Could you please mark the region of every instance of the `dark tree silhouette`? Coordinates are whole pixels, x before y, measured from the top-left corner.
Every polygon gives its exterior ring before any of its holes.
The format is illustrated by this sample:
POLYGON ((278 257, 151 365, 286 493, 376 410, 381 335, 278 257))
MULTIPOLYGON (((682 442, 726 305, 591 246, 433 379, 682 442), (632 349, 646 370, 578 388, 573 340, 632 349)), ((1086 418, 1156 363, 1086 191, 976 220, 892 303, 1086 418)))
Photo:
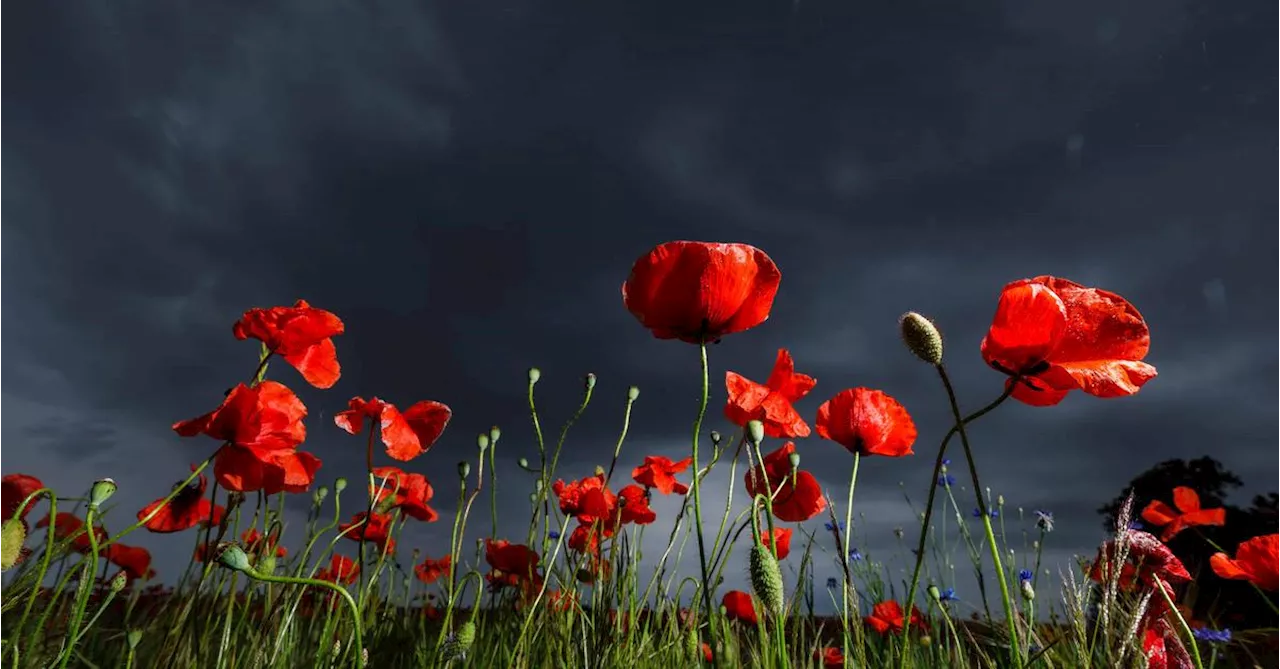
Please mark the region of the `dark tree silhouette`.
MULTIPOLYGON (((1185 529, 1166 543, 1194 577, 1194 582, 1180 589, 1181 600, 1191 609, 1192 619, 1211 627, 1236 629, 1275 628, 1276 618, 1263 595, 1247 582, 1222 580, 1209 568, 1209 558, 1220 550, 1233 555, 1238 544, 1252 537, 1277 533, 1277 493, 1255 496, 1247 509, 1225 503, 1229 492, 1241 486, 1243 481, 1213 458, 1207 456, 1192 460, 1170 460, 1162 462, 1134 478, 1120 495, 1098 509, 1108 536, 1114 533, 1116 514, 1130 492, 1134 494, 1134 519, 1141 523, 1140 513, 1152 500, 1161 500, 1172 507, 1172 489, 1180 485, 1194 489, 1200 497, 1202 508, 1226 508, 1226 524, 1221 527, 1197 527, 1185 529)), ((1159 536, 1161 528, 1143 528, 1159 536)), ((1272 602, 1276 602, 1276 593, 1267 593, 1272 602)))

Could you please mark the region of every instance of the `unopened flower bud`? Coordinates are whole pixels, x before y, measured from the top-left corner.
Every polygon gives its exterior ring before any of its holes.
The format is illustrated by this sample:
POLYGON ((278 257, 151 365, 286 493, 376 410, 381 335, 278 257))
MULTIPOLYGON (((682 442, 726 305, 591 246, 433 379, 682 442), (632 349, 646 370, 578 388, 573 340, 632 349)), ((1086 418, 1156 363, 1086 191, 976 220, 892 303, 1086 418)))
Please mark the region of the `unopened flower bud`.
POLYGON ((492 443, 496 444, 496 442, 500 439, 501 433, 501 429, 497 426, 491 426, 489 433, 489 437, 492 443))
POLYGON ((117 489, 117 484, 110 478, 105 478, 94 482, 90 493, 89 508, 96 511, 100 506, 103 503, 113 495, 117 489))
POLYGON ((339 493, 346 489, 348 482, 344 477, 340 477, 335 480, 334 487, 335 491, 339 493))
POLYGON ((530 501, 530 502, 535 503, 539 500, 539 496, 537 492, 533 493, 530 493, 528 497, 530 501))
POLYGON ((490 445, 490 437, 486 434, 480 434, 477 438, 477 444, 479 451, 484 452, 490 445))
POLYGON ((469 462, 465 461, 460 461, 457 466, 457 470, 461 479, 463 480, 467 479, 469 475, 471 470, 471 466, 469 462))
POLYGON ((321 485, 314 493, 313 499, 316 506, 322 505, 329 493, 329 487, 321 485))
POLYGON ((923 361, 933 365, 940 365, 943 359, 943 343, 941 335, 934 323, 925 317, 915 312, 908 312, 900 318, 900 328, 901 336, 908 349, 917 357, 923 361))
POLYGON ((713 445, 718 445, 722 439, 722 435, 718 431, 712 430, 709 435, 713 445))
POLYGON ((240 572, 251 572, 252 570, 248 557, 241 547, 233 543, 222 543, 217 548, 217 558, 220 564, 227 568, 240 572))
POLYGON ((275 554, 268 553, 259 559, 255 566, 255 571, 269 575, 274 574, 277 564, 275 554))
POLYGON ((127 576, 123 570, 113 576, 108 585, 109 588, 112 593, 118 593, 124 589, 127 586, 128 582, 127 576))
POLYGON ((524 457, 520 457, 517 461, 518 466, 524 469, 529 470, 529 463, 528 459, 524 457))
POLYGON ((758 420, 750 420, 747 425, 747 436, 753 445, 757 445, 761 444, 765 436, 763 423, 758 420))
POLYGON ((789 454, 788 458, 792 471, 795 472, 799 467, 801 459, 799 452, 793 452, 789 454))
POLYGON ((1034 600, 1035 596, 1034 589, 1030 580, 1023 580, 1021 583, 1022 596, 1028 601, 1034 600))
POLYGON ((932 641, 930 636, 926 634, 927 635, 923 635, 919 638, 919 642, 921 646, 927 647, 931 646, 932 641))
POLYGON ((597 378, 594 373, 588 373, 584 380, 584 385, 586 390, 589 391, 593 389, 596 384, 597 378))
POLYGON ((1001 494, 997 496, 997 506, 1002 508, 1004 506, 1005 502, 1004 498, 1002 494, 1001 494))
POLYGON ((939 588, 935 585, 930 585, 927 589, 927 593, 930 599, 934 601, 940 601, 941 595, 939 588))
POLYGON ((530 385, 536 384, 540 380, 541 374, 540 369, 533 367, 528 370, 528 381, 530 385))
POLYGON ((136 649, 142 637, 142 633, 141 630, 135 629, 129 631, 126 636, 127 643, 130 649, 136 649))
POLYGON ((542 479, 536 479, 534 482, 535 491, 540 492, 544 488, 544 483, 542 479))
POLYGON ((637 386, 630 386, 628 390, 627 396, 628 400, 633 402, 637 400, 640 391, 637 386))

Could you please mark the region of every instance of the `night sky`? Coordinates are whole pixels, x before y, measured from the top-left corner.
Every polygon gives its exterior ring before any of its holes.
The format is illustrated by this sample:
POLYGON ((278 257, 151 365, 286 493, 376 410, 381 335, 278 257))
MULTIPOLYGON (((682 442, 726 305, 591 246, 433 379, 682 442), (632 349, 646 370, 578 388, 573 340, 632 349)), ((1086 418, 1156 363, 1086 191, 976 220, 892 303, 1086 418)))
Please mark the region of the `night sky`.
MULTIPOLYGON (((711 349, 711 428, 732 433, 722 414, 726 369, 764 382, 780 346, 819 384, 798 406, 810 424, 820 402, 849 386, 879 387, 905 403, 921 428, 914 458, 864 458, 856 493, 856 545, 871 559, 906 566, 892 529, 917 527, 903 490, 920 505, 950 412, 936 375, 901 346, 896 318, 914 309, 938 320, 962 406, 972 411, 1001 393, 1003 379, 977 353, 1005 282, 1046 273, 1121 293, 1150 323, 1156 377, 1135 397, 1104 401, 1076 393, 1053 409, 1006 405, 971 428, 984 484, 1005 498, 1009 534, 1034 527, 1015 510, 1052 509, 1058 521, 1045 553, 1055 571, 1103 539, 1095 509, 1156 461, 1212 455, 1245 480, 1230 502, 1275 489, 1277 462, 1276 124, 1275 2, 1188 0, 1005 2, 360 2, 290 0, 272 3, 28 2, 11 5, 3 72, 4 330, 4 473, 29 472, 70 497, 106 475, 120 482, 108 528, 118 528, 214 449, 213 440, 177 438, 170 423, 207 412, 255 367, 257 344, 233 339, 230 327, 245 309, 307 300, 344 318, 348 332, 336 340, 344 375, 330 391, 312 390, 285 364, 269 370, 309 405, 307 449, 324 459, 318 483, 363 476, 363 440, 336 429, 331 418, 355 394, 406 405, 428 398, 449 403, 455 418, 435 449, 407 466, 434 481, 442 523, 410 525, 400 552, 445 553, 456 495, 456 461, 475 454, 475 435, 499 425, 501 533, 522 541, 531 479, 514 461, 537 457, 524 398, 527 367, 538 366, 543 427, 553 435, 578 403, 584 373, 599 375, 595 399, 567 442, 559 474, 578 479, 610 459, 630 384, 641 389, 620 466, 628 470, 649 453, 683 458, 698 405, 697 347, 652 338, 623 307, 619 289, 636 258, 668 239, 750 242, 770 253, 784 276, 770 320, 711 349)), ((815 438, 799 443, 805 465, 843 505, 851 457, 841 446, 815 438)), ((177 579, 195 537, 141 533, 126 540, 152 549, 161 579, 177 579)), ((644 538, 651 556, 664 544, 677 501, 656 497, 659 522, 644 538)), ((718 521, 729 480, 722 466, 703 488, 707 517, 718 521)), ((292 499, 288 545, 296 546, 309 495, 292 499)), ((488 501, 473 512, 472 537, 488 534, 488 501)), ((960 598, 977 603, 969 577, 960 573, 960 598)), ((836 575, 830 552, 819 560, 818 578, 836 575)), ((727 586, 743 587, 746 571, 730 568, 727 586)))

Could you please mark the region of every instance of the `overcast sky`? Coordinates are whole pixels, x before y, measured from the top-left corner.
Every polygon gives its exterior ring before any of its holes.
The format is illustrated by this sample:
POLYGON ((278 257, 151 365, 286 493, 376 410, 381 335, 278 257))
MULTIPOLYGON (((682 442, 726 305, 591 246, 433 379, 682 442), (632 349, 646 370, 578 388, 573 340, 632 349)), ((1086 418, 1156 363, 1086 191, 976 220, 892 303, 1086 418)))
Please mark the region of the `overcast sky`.
MULTIPOLYGON (((376 395, 404 406, 425 398, 448 402, 456 416, 438 446, 408 467, 433 479, 445 522, 413 526, 400 545, 435 556, 446 550, 459 458, 473 454, 476 433, 501 425, 500 503, 522 509, 531 484, 514 459, 536 454, 524 399, 526 368, 540 366, 544 429, 554 433, 578 401, 583 373, 599 375, 596 399, 565 447, 561 475, 577 479, 609 460, 629 384, 641 388, 621 466, 635 466, 645 454, 685 455, 699 387, 696 347, 652 338, 623 307, 619 289, 635 258, 667 239, 751 242, 770 253, 784 275, 771 320, 712 349, 712 427, 730 431, 722 416, 725 369, 763 382, 780 346, 819 384, 799 408, 810 423, 819 403, 847 386, 879 387, 905 403, 921 429, 915 458, 864 461, 855 499, 861 552, 885 562, 898 550, 892 528, 913 526, 900 481, 918 504, 928 488, 933 451, 950 422, 937 376, 901 348, 895 319, 907 309, 933 315, 947 335, 947 359, 964 408, 977 408, 1000 393, 1003 377, 983 365, 977 351, 1005 282, 1045 273, 1112 290, 1130 299, 1150 322, 1156 378, 1132 399, 1073 397, 1054 409, 1009 404, 972 428, 983 482, 1014 506, 1054 510, 1050 563, 1093 550, 1101 538, 1095 509, 1156 461, 1213 454, 1246 482, 1233 501, 1277 487, 1277 263, 1275 2, 1171 0, 1044 2, 834 2, 428 3, 289 0, 271 3, 36 2, 13 5, 4 56, 3 245, 4 473, 32 473, 68 496, 106 475, 120 482, 116 527, 211 452, 211 440, 177 438, 169 424, 208 411, 253 367, 257 346, 233 339, 230 326, 246 308, 307 300, 344 318, 348 333, 336 340, 344 375, 330 391, 313 390, 282 364, 270 369, 310 406, 308 449, 324 459, 321 480, 361 477, 364 444, 331 424, 351 395, 376 395)), ((800 444, 806 466, 843 501, 851 456, 816 437, 800 444)), ((191 535, 130 537, 153 551, 162 578, 176 579, 191 552, 191 535)), ((663 543, 675 502, 661 499, 647 547, 663 543)), ((725 469, 705 486, 709 518, 729 485, 725 469)), ((523 538, 523 513, 507 513, 501 533, 523 538)), ((305 498, 296 501, 292 539, 297 541, 305 498)), ((743 570, 729 569, 729 586, 743 586, 743 570)))

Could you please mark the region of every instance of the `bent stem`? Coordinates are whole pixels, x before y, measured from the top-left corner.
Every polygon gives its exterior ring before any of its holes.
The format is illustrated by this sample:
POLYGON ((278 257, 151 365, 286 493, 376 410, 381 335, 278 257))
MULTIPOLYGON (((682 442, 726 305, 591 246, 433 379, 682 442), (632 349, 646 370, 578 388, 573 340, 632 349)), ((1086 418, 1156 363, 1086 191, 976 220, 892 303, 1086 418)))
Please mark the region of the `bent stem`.
POLYGON ((353 631, 355 646, 354 661, 357 667, 361 665, 363 653, 360 610, 357 604, 346 589, 333 583, 319 579, 283 576, 261 573, 248 568, 241 571, 252 580, 278 584, 310 586, 326 588, 339 594, 345 602, 353 617, 353 631))
MULTIPOLYGON (((709 375, 707 351, 705 338, 700 338, 699 345, 701 373, 701 391, 699 413, 694 423, 693 430, 691 455, 692 459, 692 469, 695 474, 692 478, 692 492, 699 559, 702 581, 703 601, 709 620, 713 619, 712 610, 711 583, 708 579, 708 568, 703 531, 703 524, 700 501, 701 476, 696 475, 699 471, 699 438, 709 399, 709 375)), ((709 625, 709 636, 714 649, 717 634, 714 625, 709 625)), ((718 666, 717 657, 713 655, 713 663, 718 666)))
MULTIPOLYGON (((1019 646, 1017 621, 1009 591, 1008 582, 995 538, 987 503, 982 493, 982 489, 965 427, 965 422, 960 412, 954 389, 943 365, 939 364, 936 368, 946 391, 949 402, 969 468, 979 511, 982 518, 987 541, 1001 592, 1003 605, 1009 631, 1010 654, 1014 667, 1021 668, 1023 660, 1019 646)), ((1017 382, 1008 385, 1011 390, 1017 382)), ((922 531, 928 531, 926 526, 922 531)))

